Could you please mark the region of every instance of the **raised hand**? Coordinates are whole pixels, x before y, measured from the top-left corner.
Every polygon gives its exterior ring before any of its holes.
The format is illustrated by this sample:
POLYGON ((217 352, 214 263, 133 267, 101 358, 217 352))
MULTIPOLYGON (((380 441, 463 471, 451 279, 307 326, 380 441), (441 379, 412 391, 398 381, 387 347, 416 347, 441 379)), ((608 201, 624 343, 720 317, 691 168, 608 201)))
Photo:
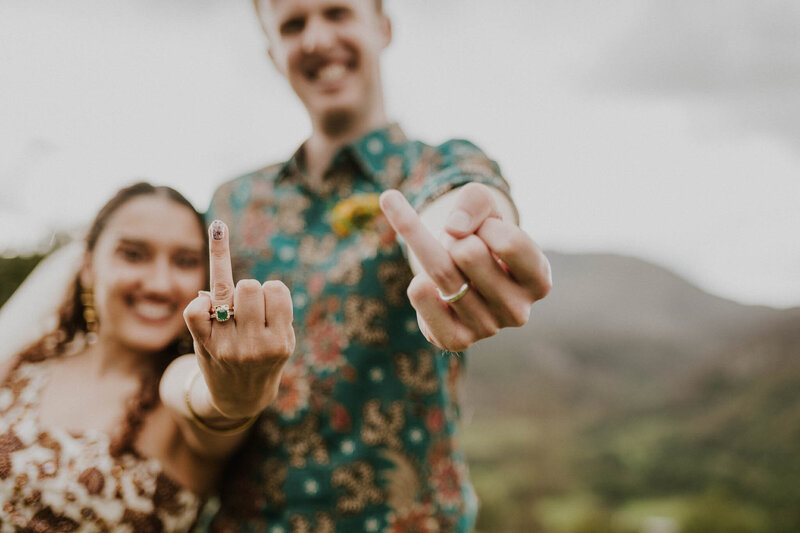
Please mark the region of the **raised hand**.
POLYGON ((412 305, 416 310, 421 331, 429 341, 440 348, 452 351, 462 351, 480 339, 494 335, 503 327, 519 327, 528 321, 532 304, 547 295, 551 287, 549 262, 533 240, 514 223, 500 218, 497 204, 491 190, 483 184, 470 183, 451 193, 456 195, 441 237, 435 238, 417 213, 398 190, 388 190, 381 195, 381 207, 391 225, 407 244, 413 265, 418 264, 407 292, 412 305))
POLYGON ((279 281, 268 281, 263 284, 253 279, 241 280, 234 286, 231 267, 228 228, 220 221, 213 221, 210 230, 210 293, 202 293, 187 306, 184 316, 193 338, 197 360, 209 392, 208 402, 224 417, 233 419, 250 417, 258 413, 274 400, 284 365, 294 350, 295 338, 292 323, 292 301, 287 287, 279 281))

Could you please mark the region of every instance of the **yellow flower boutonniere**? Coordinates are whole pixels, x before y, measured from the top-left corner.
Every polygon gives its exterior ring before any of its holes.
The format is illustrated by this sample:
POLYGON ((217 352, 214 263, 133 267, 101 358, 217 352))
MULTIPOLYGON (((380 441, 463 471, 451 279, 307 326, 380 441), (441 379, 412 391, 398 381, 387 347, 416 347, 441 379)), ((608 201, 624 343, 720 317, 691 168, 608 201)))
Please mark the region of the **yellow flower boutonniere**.
POLYGON ((381 212, 379 204, 379 194, 375 193, 365 193, 351 196, 340 201, 333 208, 331 214, 331 226, 335 234, 339 237, 348 237, 353 231, 364 229, 370 222, 373 218, 381 212))

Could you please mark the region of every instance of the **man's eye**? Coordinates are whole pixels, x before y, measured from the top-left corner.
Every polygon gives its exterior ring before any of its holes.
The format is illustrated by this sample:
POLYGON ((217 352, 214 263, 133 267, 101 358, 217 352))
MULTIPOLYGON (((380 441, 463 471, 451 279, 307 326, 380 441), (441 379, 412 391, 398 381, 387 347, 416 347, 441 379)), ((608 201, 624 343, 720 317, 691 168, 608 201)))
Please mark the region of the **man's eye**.
POLYGON ((349 12, 346 8, 342 7, 334 7, 336 8, 331 8, 325 11, 326 19, 334 21, 339 21, 344 19, 348 17, 349 12))
POLYGON ((290 35, 298 33, 303 29, 304 25, 304 20, 300 18, 293 18, 295 19, 290 19, 283 23, 280 27, 280 33, 283 35, 290 35))

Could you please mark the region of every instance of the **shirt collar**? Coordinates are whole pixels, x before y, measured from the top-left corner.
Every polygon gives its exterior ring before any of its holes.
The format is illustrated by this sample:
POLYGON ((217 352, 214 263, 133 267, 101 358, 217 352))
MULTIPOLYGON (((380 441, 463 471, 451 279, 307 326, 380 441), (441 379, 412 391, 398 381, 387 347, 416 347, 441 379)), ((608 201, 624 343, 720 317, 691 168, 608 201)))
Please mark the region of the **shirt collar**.
MULTIPOLYGON (((394 176, 387 176, 387 163, 392 157, 403 159, 406 152, 407 137, 398 124, 392 123, 384 127, 374 130, 357 140, 341 148, 334 156, 332 161, 341 160, 349 156, 358 164, 363 173, 369 178, 381 182, 390 187, 398 186, 399 182, 398 178, 394 176)), ((282 166, 279 173, 278 182, 289 178, 302 180, 304 151, 305 144, 304 142, 282 166)))

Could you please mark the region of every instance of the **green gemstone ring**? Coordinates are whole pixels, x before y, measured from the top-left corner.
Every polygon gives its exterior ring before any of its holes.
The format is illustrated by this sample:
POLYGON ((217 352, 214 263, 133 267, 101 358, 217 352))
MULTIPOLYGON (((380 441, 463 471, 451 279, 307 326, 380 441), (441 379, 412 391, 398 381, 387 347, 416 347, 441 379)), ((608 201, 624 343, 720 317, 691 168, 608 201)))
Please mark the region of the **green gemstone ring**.
POLYGON ((225 322, 234 316, 234 309, 226 304, 222 304, 214 307, 210 314, 210 318, 215 319, 220 322, 225 322))

